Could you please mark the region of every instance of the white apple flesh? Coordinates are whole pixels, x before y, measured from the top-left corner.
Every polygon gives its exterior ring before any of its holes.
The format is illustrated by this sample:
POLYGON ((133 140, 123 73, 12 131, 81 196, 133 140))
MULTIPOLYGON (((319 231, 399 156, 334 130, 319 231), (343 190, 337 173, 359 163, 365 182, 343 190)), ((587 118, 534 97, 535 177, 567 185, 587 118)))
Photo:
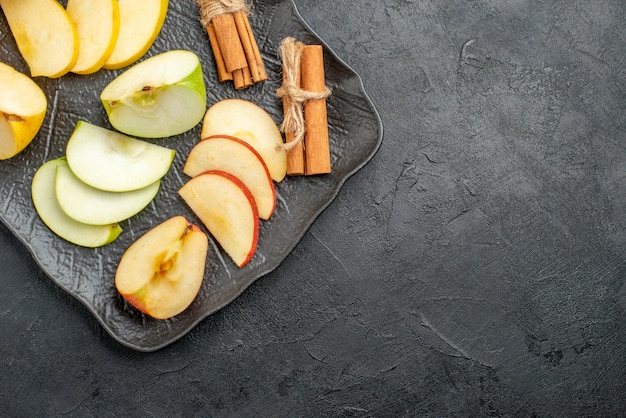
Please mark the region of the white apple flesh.
POLYGON ((188 176, 193 177, 203 172, 215 170, 224 171, 232 174, 243 182, 253 195, 261 219, 268 220, 274 212, 276 201, 276 195, 274 185, 268 170, 262 158, 254 148, 247 143, 237 138, 228 136, 212 136, 201 141, 192 148, 188 156, 183 170, 188 176))
POLYGON ((206 93, 201 64, 197 55, 191 51, 173 50, 149 58, 137 64, 121 74, 105 87, 100 97, 112 126, 125 134, 146 138, 163 138, 183 133, 193 128, 202 120, 206 107, 206 93))
POLYGON ((258 212, 252 195, 245 185, 237 178, 229 173, 218 171, 208 171, 192 178, 179 190, 179 194, 190 208, 203 223, 222 248, 230 257, 238 267, 242 267, 250 261, 255 253, 258 243, 259 221, 258 212))
POLYGON ((216 135, 227 135, 236 137, 250 144, 262 157, 274 181, 279 182, 284 179, 287 169, 287 152, 282 148, 283 140, 278 127, 268 112, 259 106, 249 101, 241 99, 225 99, 214 104, 206 111, 203 121, 201 139, 216 135))
POLYGON ((76 126, 66 146, 66 155, 69 166, 73 173, 83 182, 95 188, 107 191, 118 192, 124 192, 144 188, 154 183, 163 177, 168 171, 173 161, 175 151, 158 145, 124 135, 80 120, 76 126))
POLYGON ((42 221, 49 229, 60 237, 76 245, 92 248, 103 246, 114 241, 122 231, 121 227, 117 224, 96 226, 82 223, 68 216, 61 208, 57 200, 55 189, 55 184, 58 167, 68 167, 65 158, 59 158, 45 163, 38 169, 33 178, 31 187, 33 204, 42 221))
POLYGON ((72 172, 68 166, 62 165, 57 168, 57 173, 55 187, 56 196, 60 206, 67 215, 80 222, 95 225, 104 225, 122 222, 143 210, 155 198, 160 186, 160 180, 144 188, 126 192, 112 192, 100 190, 90 186, 78 179, 72 172))
POLYGON ((118 265, 115 277, 115 285, 120 294, 132 305, 139 310, 157 319, 167 319, 179 314, 189 307, 199 292, 205 272, 208 247, 208 239, 205 233, 181 216, 175 216, 154 227, 139 238, 125 251, 118 265))

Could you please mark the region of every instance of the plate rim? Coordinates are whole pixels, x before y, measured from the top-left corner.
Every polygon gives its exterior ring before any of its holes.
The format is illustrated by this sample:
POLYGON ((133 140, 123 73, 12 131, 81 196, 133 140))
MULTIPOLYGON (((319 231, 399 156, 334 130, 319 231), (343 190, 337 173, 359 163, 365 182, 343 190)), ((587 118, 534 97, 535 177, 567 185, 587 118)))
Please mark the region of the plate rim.
POLYGON ((77 301, 89 312, 112 340, 125 347, 141 352, 155 352, 175 343, 187 335, 202 322, 217 312, 224 309, 242 295, 249 287, 260 279, 274 271, 283 263, 299 243, 322 213, 333 203, 347 181, 370 162, 379 150, 383 142, 384 128, 381 117, 374 103, 365 88, 362 77, 347 63, 329 45, 309 24, 302 16, 293 0, 285 0, 290 3, 295 16, 309 33, 313 37, 324 47, 326 53, 330 54, 333 58, 354 76, 358 82, 359 90, 363 98, 369 106, 378 130, 378 134, 374 146, 367 156, 350 171, 340 178, 332 194, 325 203, 319 206, 316 211, 312 213, 306 225, 300 232, 293 244, 285 248, 285 256, 272 266, 259 270, 254 279, 248 281, 242 286, 225 302, 215 306, 193 319, 177 334, 161 341, 157 344, 143 345, 121 338, 100 315, 93 307, 76 294, 68 290, 47 271, 42 261, 28 243, 25 237, 22 237, 14 227, 1 216, 0 220, 3 224, 16 238, 27 251, 42 273, 64 292, 77 301))

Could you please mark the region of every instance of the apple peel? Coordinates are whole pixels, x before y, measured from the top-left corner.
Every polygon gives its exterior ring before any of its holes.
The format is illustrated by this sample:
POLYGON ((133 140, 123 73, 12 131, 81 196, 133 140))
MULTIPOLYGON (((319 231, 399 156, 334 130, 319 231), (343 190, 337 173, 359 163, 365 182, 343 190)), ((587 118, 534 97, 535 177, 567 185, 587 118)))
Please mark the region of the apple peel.
POLYGON ((241 180, 229 173, 216 170, 212 170, 200 174, 190 180, 179 189, 179 194, 190 208, 199 218, 219 244, 235 263, 240 268, 247 264, 255 254, 258 242, 259 226, 259 219, 258 212, 254 198, 249 190, 241 180))
POLYGON ((273 213, 276 205, 276 193, 273 181, 264 160, 256 150, 246 142, 238 138, 226 135, 215 135, 204 139, 195 145, 189 153, 183 170, 188 176, 193 177, 203 172, 214 170, 225 171, 232 174, 242 181, 251 192, 257 205, 259 217, 264 220, 269 220, 273 213))

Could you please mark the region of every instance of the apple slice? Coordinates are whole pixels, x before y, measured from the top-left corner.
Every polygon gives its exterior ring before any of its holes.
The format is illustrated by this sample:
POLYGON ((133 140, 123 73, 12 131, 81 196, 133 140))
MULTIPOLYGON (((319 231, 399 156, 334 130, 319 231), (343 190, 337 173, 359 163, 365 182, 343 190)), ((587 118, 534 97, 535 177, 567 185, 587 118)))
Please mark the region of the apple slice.
POLYGON ((33 139, 41 128, 47 109, 47 99, 41 88, 29 77, 10 66, 0 62, 0 160, 11 158, 23 150, 33 139))
POLYGON ((204 275, 208 250, 208 236, 196 226, 191 224, 183 216, 174 216, 152 228, 127 248, 118 265, 115 277, 115 284, 118 291, 132 306, 157 319, 168 319, 182 312, 193 302, 200 290, 204 275))
POLYGON ((59 205, 67 215, 82 223, 97 225, 106 225, 120 222, 133 216, 145 208, 155 198, 160 186, 160 180, 144 188, 126 192, 112 192, 100 190, 90 186, 78 179, 72 172, 68 166, 59 166, 57 170, 55 189, 59 205))
POLYGON ((268 220, 271 216, 274 210, 276 202, 276 195, 274 185, 268 170, 262 158, 255 149, 247 143, 235 137, 227 136, 212 136, 201 141, 192 148, 187 158, 184 168, 184 173, 191 177, 195 176, 203 172, 214 170, 224 171, 232 174, 243 182, 253 195, 261 219, 268 220))
POLYGON ((103 246, 114 241, 122 231, 121 227, 117 224, 96 226, 79 222, 68 216, 60 207, 55 192, 55 184, 58 168, 67 166, 67 160, 63 157, 45 162, 36 172, 33 178, 31 187, 33 203, 35 208, 41 219, 49 229, 60 237, 76 245, 92 248, 103 246))
POLYGON ((70 72, 78 74, 90 74, 100 70, 113 51, 118 37, 119 25, 120 20, 119 15, 118 0, 68 0, 66 9, 76 27, 79 43, 78 57, 70 72))
POLYGON ((241 99, 225 99, 214 104, 206 111, 203 121, 201 139, 216 135, 224 135, 235 136, 250 144, 263 157, 273 180, 279 182, 283 180, 286 174, 287 166, 287 158, 286 151, 282 149, 283 140, 278 127, 268 112, 259 106, 249 101, 241 99))
POLYGON ((76 126, 66 146, 66 155, 69 166, 73 173, 83 182, 95 188, 107 191, 122 192, 141 189, 154 183, 165 175, 173 162, 175 151, 161 146, 127 136, 80 120, 76 126))
POLYGON ((221 171, 209 171, 192 178, 179 190, 179 194, 191 209, 195 213, 224 250, 228 254, 238 267, 242 267, 249 262, 255 253, 258 241, 259 221, 258 212, 252 195, 245 185, 237 178, 229 173, 221 171))
POLYGON ((57 0, 0 0, 0 6, 3 10, 20 52, 30 68, 31 76, 45 76, 51 78, 56 78, 68 73, 77 59, 78 51, 78 39, 76 27, 66 11, 57 0))
POLYGON ((202 120, 206 107, 206 93, 202 69, 198 56, 191 51, 179 50, 172 50, 147 59, 132 67, 113 80, 102 92, 100 98, 111 123, 116 129, 129 135, 147 138, 159 138, 173 136, 190 130, 202 120))
POLYGON ((103 67, 110 70, 122 68, 133 63, 143 56, 153 44, 163 25, 165 20, 168 8, 168 0, 118 0, 120 18, 119 33, 114 49, 103 67))

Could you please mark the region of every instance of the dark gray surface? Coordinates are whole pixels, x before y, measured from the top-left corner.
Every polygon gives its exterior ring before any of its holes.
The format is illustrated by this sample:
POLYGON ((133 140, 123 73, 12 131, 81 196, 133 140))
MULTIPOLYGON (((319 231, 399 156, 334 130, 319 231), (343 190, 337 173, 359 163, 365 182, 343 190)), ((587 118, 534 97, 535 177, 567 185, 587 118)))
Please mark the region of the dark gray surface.
POLYGON ((383 145, 370 163, 346 183, 335 202, 318 219, 293 252, 278 269, 256 283, 231 305, 209 318, 177 343, 151 354, 137 353, 114 342, 82 305, 52 284, 8 230, 0 227, 0 327, 2 363, 0 404, 9 416, 288 416, 621 416, 626 408, 626 291, 624 284, 626 273, 626 75, 624 71, 626 8, 621 0, 579 1, 320 1, 307 3, 297 0, 302 16, 361 77, 381 115, 385 129, 383 145))

